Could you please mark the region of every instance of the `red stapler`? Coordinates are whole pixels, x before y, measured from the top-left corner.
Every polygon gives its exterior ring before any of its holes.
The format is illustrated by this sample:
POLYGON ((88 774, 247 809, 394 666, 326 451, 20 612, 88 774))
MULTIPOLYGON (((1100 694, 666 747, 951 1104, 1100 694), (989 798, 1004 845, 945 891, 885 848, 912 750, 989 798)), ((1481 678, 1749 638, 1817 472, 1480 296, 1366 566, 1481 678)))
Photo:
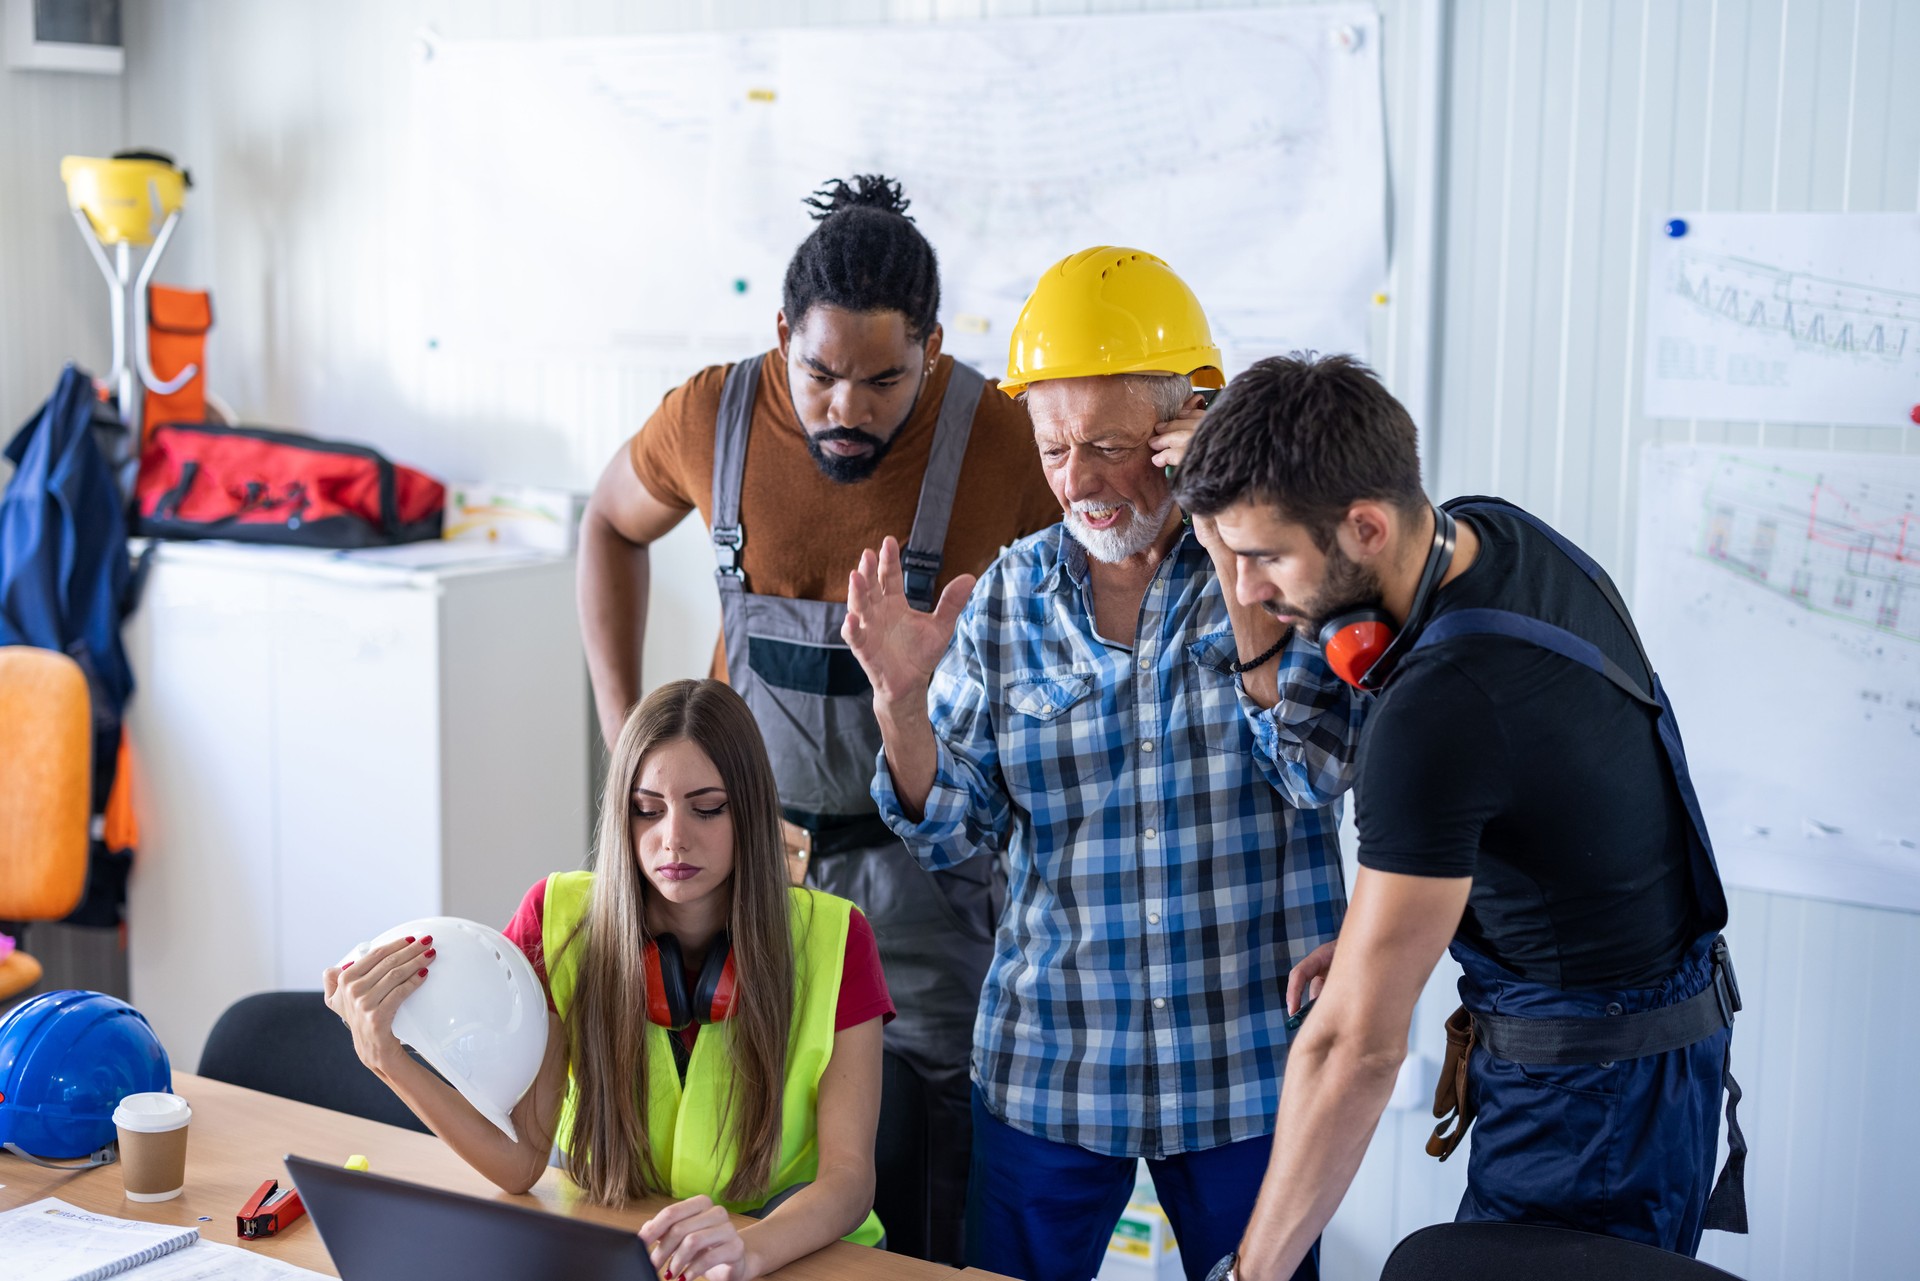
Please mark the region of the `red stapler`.
POLYGON ((286 1228, 304 1214, 304 1206, 297 1189, 291 1186, 279 1190, 278 1180, 269 1178, 259 1187, 237 1215, 238 1237, 251 1240, 271 1236, 286 1228))

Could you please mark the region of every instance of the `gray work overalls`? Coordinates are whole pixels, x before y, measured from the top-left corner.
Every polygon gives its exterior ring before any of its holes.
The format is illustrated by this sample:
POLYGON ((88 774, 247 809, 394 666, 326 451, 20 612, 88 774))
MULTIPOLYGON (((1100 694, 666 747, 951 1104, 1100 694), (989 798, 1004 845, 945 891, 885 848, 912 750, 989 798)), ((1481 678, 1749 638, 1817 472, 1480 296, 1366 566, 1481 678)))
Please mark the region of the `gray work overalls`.
MULTIPOLYGON (((885 1046, 920 1078, 928 1095, 929 1257, 959 1263, 971 1128, 968 1074, 973 1026, 995 929, 993 859, 975 858, 950 871, 928 873, 879 818, 870 791, 881 741, 869 681, 840 634, 848 609, 839 603, 752 593, 741 566, 741 550, 752 529, 741 524, 740 497, 762 357, 736 363, 725 378, 716 427, 712 524, 729 684, 748 702, 767 744, 785 817, 814 836, 808 883, 854 901, 875 931, 897 1019, 885 1029, 885 1046)), ((984 379, 970 367, 955 361, 936 424, 914 522, 903 551, 908 600, 924 612, 932 607, 954 494, 984 379)), ((883 1096, 883 1133, 907 1125, 883 1096)), ((889 1238, 910 1249, 907 1225, 888 1224, 889 1238)), ((862 501, 859 486, 848 486, 846 501, 862 501)))

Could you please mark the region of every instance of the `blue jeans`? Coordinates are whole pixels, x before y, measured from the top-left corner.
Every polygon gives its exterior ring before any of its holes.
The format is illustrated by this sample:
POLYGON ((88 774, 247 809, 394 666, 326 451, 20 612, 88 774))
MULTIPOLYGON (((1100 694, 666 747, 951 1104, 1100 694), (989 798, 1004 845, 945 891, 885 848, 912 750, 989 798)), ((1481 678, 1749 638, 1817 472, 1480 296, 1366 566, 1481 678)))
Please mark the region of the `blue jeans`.
MULTIPOLYGON (((972 1096, 974 1138, 967 1207, 967 1264, 1025 1281, 1089 1281, 1100 1268, 1108 1242, 1135 1185, 1136 1159, 1110 1156, 1026 1134, 990 1114, 976 1084, 972 1096)), ((1202 1281, 1218 1260, 1237 1247, 1253 1209, 1271 1152, 1271 1135, 1148 1162, 1155 1189, 1171 1224, 1188 1281, 1202 1281)), ((1294 1281, 1318 1281, 1318 1243, 1294 1275, 1294 1281)))

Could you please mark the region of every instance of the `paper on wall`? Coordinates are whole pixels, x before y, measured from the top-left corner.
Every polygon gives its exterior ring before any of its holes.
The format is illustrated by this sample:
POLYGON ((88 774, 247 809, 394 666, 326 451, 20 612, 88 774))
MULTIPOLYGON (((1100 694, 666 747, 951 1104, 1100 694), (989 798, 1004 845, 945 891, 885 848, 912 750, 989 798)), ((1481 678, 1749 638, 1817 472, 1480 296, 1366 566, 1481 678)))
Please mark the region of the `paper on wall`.
POLYGON ((1678 215, 1654 234, 1649 260, 1645 409, 1649 417, 1910 426, 1920 405, 1920 214, 1691 213, 1678 215))

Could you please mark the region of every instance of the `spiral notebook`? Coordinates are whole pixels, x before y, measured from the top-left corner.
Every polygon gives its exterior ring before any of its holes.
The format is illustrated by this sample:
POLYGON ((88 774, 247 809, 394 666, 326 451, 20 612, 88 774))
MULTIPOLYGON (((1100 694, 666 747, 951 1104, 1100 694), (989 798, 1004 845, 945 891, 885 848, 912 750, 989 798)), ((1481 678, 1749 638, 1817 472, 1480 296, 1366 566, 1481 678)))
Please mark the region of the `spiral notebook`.
POLYGON ((4 1259, 7 1281, 87 1281, 118 1276, 197 1242, 200 1235, 196 1227, 143 1222, 90 1213, 54 1198, 46 1198, 0 1214, 0 1259, 4 1259))

